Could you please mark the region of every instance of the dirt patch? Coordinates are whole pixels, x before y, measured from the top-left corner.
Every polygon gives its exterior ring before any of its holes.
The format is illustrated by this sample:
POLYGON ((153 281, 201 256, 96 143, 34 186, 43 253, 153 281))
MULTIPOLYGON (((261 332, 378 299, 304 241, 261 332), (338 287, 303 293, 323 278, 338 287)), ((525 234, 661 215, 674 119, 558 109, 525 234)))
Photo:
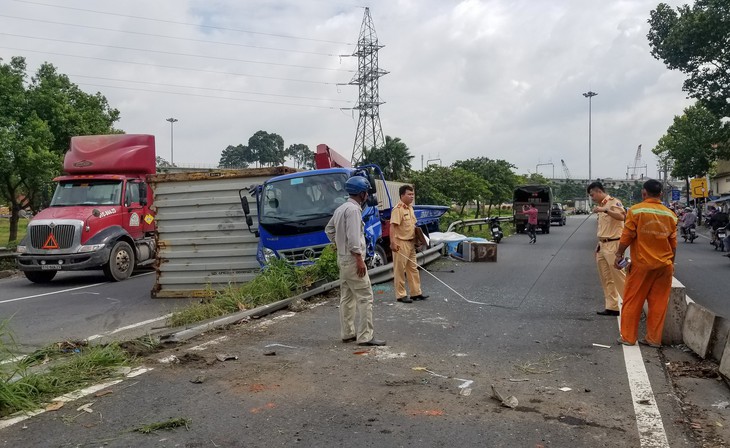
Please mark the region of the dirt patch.
POLYGON ((682 361, 670 363, 667 367, 668 372, 674 377, 681 377, 704 378, 716 379, 720 378, 718 370, 718 365, 714 362, 710 360, 702 360, 698 361, 682 361))
POLYGON ((178 357, 180 365, 191 366, 191 367, 198 366, 206 366, 211 364, 205 357, 195 353, 186 353, 178 357))

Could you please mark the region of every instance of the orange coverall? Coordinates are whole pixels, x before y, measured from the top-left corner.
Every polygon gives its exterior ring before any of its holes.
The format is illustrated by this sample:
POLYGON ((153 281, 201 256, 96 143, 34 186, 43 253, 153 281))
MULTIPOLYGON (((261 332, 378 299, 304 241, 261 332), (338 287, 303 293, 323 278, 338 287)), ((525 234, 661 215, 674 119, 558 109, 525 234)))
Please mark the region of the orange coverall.
POLYGON ((637 341, 639 324, 644 302, 648 301, 647 331, 646 340, 652 344, 661 344, 664 321, 667 309, 673 274, 673 264, 677 244, 676 235, 677 216, 657 199, 650 197, 629 209, 620 242, 620 247, 630 246, 632 261, 625 285, 620 321, 620 330, 622 339, 633 345, 637 341))

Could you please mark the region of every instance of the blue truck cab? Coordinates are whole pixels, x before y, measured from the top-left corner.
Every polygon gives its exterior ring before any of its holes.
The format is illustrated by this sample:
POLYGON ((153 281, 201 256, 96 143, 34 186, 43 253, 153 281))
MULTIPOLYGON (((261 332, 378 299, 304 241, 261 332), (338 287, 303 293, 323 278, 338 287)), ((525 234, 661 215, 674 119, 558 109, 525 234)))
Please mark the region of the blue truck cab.
MULTIPOLYGON (((330 244, 324 230, 336 209, 348 200, 349 196, 344 188, 346 180, 352 175, 362 175, 370 180, 371 188, 369 199, 363 207, 362 216, 364 222, 366 246, 366 262, 371 267, 387 264, 390 254, 387 236, 390 213, 396 202, 385 187, 382 211, 378 206, 376 184, 373 180, 371 171, 381 175, 382 185, 386 185, 379 168, 373 164, 357 168, 347 168, 341 167, 311 170, 274 177, 254 189, 257 206, 259 241, 256 258, 263 267, 274 258, 281 258, 297 265, 311 264, 319 258, 324 248, 330 244)), ((415 210, 418 225, 426 232, 436 230, 440 216, 447 211, 449 207, 435 206, 415 206, 415 210)))

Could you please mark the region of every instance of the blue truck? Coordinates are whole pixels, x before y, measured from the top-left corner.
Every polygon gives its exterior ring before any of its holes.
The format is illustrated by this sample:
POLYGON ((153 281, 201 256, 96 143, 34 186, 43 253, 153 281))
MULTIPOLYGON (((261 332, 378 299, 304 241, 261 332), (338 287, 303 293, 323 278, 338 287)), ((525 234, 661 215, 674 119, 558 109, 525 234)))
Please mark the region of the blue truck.
MULTIPOLYGON (((349 198, 343 186, 350 176, 359 175, 366 177, 371 185, 370 197, 362 212, 367 246, 366 264, 371 268, 387 264, 391 259, 389 239, 389 220, 391 211, 398 199, 390 190, 394 190, 397 197, 397 187, 384 179, 377 165, 366 165, 358 168, 344 167, 332 162, 332 156, 324 163, 317 159, 317 167, 324 165, 329 167, 277 176, 254 188, 257 206, 259 244, 256 258, 263 267, 274 258, 281 258, 298 265, 310 264, 317 260, 326 246, 330 244, 324 229, 336 209, 349 198), (383 194, 383 201, 378 205, 378 194, 383 194), (379 182, 374 182, 374 175, 381 177, 379 182), (379 185, 383 191, 377 191, 379 185)), ((439 219, 449 208, 444 206, 415 205, 414 209, 418 226, 426 233, 438 230, 439 219)), ((251 225, 247 201, 243 198, 242 203, 247 221, 251 225)))

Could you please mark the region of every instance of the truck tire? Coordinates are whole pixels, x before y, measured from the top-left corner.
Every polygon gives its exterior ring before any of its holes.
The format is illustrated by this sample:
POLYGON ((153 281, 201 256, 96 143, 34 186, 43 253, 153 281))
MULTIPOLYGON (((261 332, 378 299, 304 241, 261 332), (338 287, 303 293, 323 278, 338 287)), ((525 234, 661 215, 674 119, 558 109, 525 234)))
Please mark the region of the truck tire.
POLYGON ((369 267, 370 269, 382 266, 388 263, 387 253, 381 244, 376 244, 374 254, 369 263, 369 267))
POLYGON ((41 284, 44 283, 49 283, 56 275, 57 271, 23 271, 26 278, 32 282, 41 284))
POLYGON ((108 280, 113 281, 121 281, 129 278, 133 271, 135 266, 135 257, 134 252, 130 245, 123 241, 118 241, 112 248, 108 262, 103 267, 104 273, 108 280))

